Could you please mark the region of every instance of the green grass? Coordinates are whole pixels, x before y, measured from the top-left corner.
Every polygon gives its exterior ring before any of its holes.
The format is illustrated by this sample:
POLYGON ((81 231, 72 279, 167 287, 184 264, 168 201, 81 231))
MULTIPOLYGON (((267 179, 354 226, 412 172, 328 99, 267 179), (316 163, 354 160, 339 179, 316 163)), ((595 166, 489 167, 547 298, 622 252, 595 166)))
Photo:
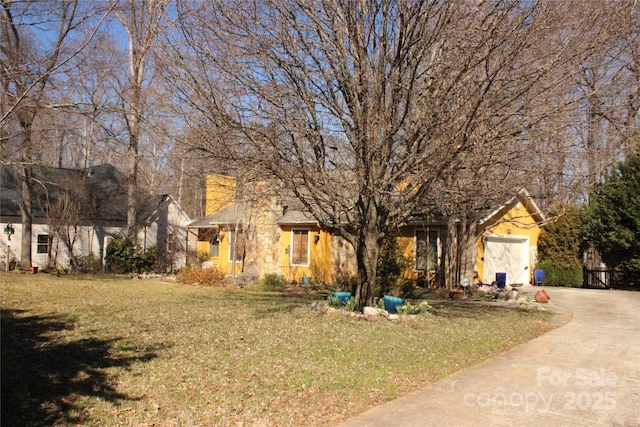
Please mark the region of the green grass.
POLYGON ((97 425, 239 425, 325 425, 355 415, 373 406, 421 388, 456 371, 475 364, 549 330, 547 313, 519 311, 473 304, 432 302, 434 315, 396 322, 383 319, 364 320, 347 316, 323 314, 310 309, 311 296, 207 288, 102 277, 59 277, 45 275, 2 274, 2 425, 42 425, 65 424, 97 425))

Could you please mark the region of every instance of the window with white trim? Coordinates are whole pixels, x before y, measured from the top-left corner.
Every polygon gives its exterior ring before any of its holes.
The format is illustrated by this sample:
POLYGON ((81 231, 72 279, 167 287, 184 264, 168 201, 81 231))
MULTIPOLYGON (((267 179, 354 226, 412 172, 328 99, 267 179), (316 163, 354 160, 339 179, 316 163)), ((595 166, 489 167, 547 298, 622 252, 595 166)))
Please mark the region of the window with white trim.
POLYGON ((438 230, 416 230, 415 235, 415 268, 420 271, 437 269, 439 263, 438 248, 438 230))
POLYGON ((291 255, 291 264, 301 266, 309 266, 309 234, 310 234, 308 229, 293 229, 292 232, 292 243, 290 257, 291 255))

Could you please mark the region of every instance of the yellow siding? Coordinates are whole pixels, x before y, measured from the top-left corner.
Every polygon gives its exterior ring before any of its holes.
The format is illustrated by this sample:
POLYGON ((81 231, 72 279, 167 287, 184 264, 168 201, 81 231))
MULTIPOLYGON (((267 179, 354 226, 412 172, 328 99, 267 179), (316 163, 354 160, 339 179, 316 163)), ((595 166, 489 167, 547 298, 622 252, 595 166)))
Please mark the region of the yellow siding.
MULTIPOLYGON (((485 226, 477 240, 476 268, 479 278, 484 278, 484 241, 483 236, 487 234, 507 235, 516 236, 529 236, 529 253, 531 254, 533 248, 537 253, 537 244, 540 233, 540 229, 534 219, 526 208, 522 203, 518 203, 503 214, 492 220, 490 224, 485 226)), ((530 255, 529 264, 529 271, 532 275, 535 260, 532 260, 530 255)))
MULTIPOLYGON (((404 257, 408 258, 412 260, 411 264, 402 274, 402 278, 423 281, 437 280, 437 276, 435 276, 430 272, 416 269, 416 264, 415 260, 416 252, 416 230, 421 230, 438 231, 438 239, 439 253, 441 243, 445 236, 443 236, 443 230, 441 226, 434 225, 427 227, 422 226, 418 227, 406 227, 402 229, 397 239, 399 245, 402 250, 404 257)), ((440 254, 438 254, 439 262, 443 262, 440 258, 440 254)))
POLYGON ((412 260, 412 265, 407 269, 403 273, 403 277, 410 279, 417 279, 420 273, 415 268, 415 229, 411 227, 412 228, 406 228, 401 231, 400 236, 397 237, 397 241, 399 245, 402 250, 404 256, 412 260))
MULTIPOLYGON (((233 264, 230 260, 230 253, 232 249, 230 244, 231 240, 230 235, 234 231, 222 230, 220 235, 218 256, 209 256, 209 261, 221 269, 224 274, 233 274, 233 264)), ((205 252, 206 254, 210 254, 210 245, 209 241, 198 241, 198 253, 205 252)), ((242 261, 237 261, 235 267, 235 273, 238 274, 242 272, 242 261)))
POLYGON ((205 206, 205 216, 219 211, 224 208, 233 205, 235 202, 236 188, 236 179, 232 177, 223 175, 212 174, 207 176, 205 206))
POLYGON ((308 225, 286 225, 282 227, 282 238, 280 241, 280 267, 285 280, 299 283, 303 283, 303 277, 310 277, 311 282, 322 282, 329 283, 331 280, 331 235, 317 225, 310 226, 308 225), (309 258, 308 266, 298 265, 292 265, 291 260, 290 248, 292 247, 292 234, 293 230, 309 230, 309 258))

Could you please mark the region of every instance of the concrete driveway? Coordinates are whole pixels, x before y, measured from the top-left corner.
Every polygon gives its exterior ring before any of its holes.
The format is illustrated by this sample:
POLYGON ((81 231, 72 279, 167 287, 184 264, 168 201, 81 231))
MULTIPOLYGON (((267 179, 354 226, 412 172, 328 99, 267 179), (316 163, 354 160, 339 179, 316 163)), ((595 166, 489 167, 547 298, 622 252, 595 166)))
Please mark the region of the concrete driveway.
MULTIPOLYGON (((484 363, 457 373, 422 390, 372 409, 339 425, 342 426, 554 426, 640 426, 640 292, 559 288, 545 288, 551 299, 548 305, 549 309, 563 314, 558 319, 567 321, 563 326, 484 363)), ((532 295, 538 288, 526 287, 521 293, 532 295)))

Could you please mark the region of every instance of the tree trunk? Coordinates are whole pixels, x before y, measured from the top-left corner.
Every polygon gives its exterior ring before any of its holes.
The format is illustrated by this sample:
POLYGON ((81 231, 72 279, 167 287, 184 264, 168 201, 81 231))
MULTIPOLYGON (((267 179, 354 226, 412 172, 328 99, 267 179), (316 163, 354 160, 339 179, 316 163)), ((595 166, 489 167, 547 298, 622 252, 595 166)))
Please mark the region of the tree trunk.
POLYGON ((460 245, 459 226, 458 219, 454 216, 450 216, 447 222, 447 249, 445 259, 445 284, 447 288, 451 289, 459 283, 459 275, 460 245))
POLYGON ((21 213, 22 227, 21 250, 21 268, 24 270, 29 270, 32 264, 32 223, 33 219, 32 212, 33 187, 32 178, 32 166, 27 165, 22 169, 21 198, 21 213))
POLYGON ((361 198, 359 204, 363 213, 363 218, 366 218, 359 228, 357 239, 354 246, 356 254, 356 260, 358 271, 358 284, 356 290, 356 300, 360 311, 366 306, 373 306, 373 290, 376 284, 377 262, 380 249, 380 243, 378 225, 378 212, 376 207, 372 201, 363 202, 361 198))
POLYGON ((360 234, 359 241, 356 248, 356 258, 358 270, 358 284, 356 290, 356 299, 360 311, 366 306, 373 306, 373 290, 376 284, 376 276, 377 262, 379 250, 379 244, 377 238, 377 232, 367 229, 360 234))
POLYGON ((462 229, 463 234, 461 238, 462 244, 461 274, 461 278, 469 278, 472 282, 476 272, 474 271, 477 245, 476 242, 477 227, 478 221, 476 217, 465 217, 462 229))
POLYGON ((130 170, 128 178, 127 197, 127 220, 126 237, 135 240, 137 229, 137 223, 136 219, 137 215, 137 202, 138 185, 137 183, 139 159, 137 151, 137 139, 132 135, 130 135, 130 144, 129 152, 130 170), (132 142, 134 139, 136 142, 132 142))

